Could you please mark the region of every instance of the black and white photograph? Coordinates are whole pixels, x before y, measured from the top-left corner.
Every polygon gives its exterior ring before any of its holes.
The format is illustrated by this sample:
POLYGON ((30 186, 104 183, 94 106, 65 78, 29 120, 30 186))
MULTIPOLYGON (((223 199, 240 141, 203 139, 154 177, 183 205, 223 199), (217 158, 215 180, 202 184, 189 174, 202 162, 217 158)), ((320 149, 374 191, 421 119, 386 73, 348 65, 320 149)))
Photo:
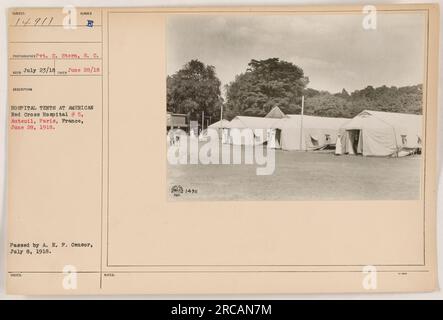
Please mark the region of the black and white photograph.
POLYGON ((386 0, 372 4, 351 0, 336 3, 324 1, 260 2, 247 1, 191 2, 147 0, 99 6, 84 2, 35 6, 28 0, 18 5, 6 0, 3 6, 3 61, 4 123, 3 184, 2 238, 4 250, 0 250, 0 299, 33 299, 38 296, 59 299, 99 299, 103 298, 173 299, 160 307, 162 319, 286 316, 297 309, 290 304, 275 304, 271 301, 326 299, 441 299, 441 226, 443 117, 441 98, 443 29, 440 3, 390 3, 386 0))
POLYGON ((173 15, 167 19, 167 126, 168 200, 212 201, 249 200, 415 200, 420 198, 422 167, 424 92, 426 53, 426 22, 424 14, 417 12, 378 12, 369 10, 362 13, 259 15, 173 15))

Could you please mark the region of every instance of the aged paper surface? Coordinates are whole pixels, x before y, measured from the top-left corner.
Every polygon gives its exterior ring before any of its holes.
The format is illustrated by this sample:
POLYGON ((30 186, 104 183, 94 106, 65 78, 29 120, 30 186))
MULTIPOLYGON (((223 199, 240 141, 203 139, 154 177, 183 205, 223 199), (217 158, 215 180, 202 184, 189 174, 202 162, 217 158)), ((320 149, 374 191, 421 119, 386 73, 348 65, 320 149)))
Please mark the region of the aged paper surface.
POLYGON ((204 8, 192 9, 121 8, 62 8, 40 9, 14 8, 9 11, 8 251, 7 276, 9 294, 218 293, 394 292, 431 291, 437 288, 435 223, 436 211, 436 126, 437 116, 438 9, 437 5, 385 5, 368 10, 360 6, 204 8), (217 150, 243 153, 265 145, 265 161, 255 163, 204 163, 203 143, 211 131, 221 133, 217 150), (390 90, 383 103, 357 94, 367 86, 378 92, 390 90), (331 43, 316 42, 310 47, 307 39, 326 34, 345 50, 336 54, 331 43), (290 85, 267 76, 290 69, 290 85), (185 161, 174 164, 174 157, 188 143, 191 151, 185 161), (248 135, 235 142, 235 131, 255 129, 248 146, 248 135), (372 51, 378 55, 347 56, 345 65, 340 60, 350 51, 372 51), (200 141, 199 162, 193 164, 192 141, 200 141), (270 155, 276 160, 272 172, 257 170, 269 163, 270 155), (370 13, 375 8, 378 23, 373 29, 370 13), (354 86, 335 94, 335 85, 354 86), (186 95, 190 80, 199 88, 186 95), (216 99, 210 99, 210 84, 214 82, 216 99), (271 32, 254 33, 257 24, 271 32), (254 38, 255 42, 246 49, 240 45, 254 38), (296 39, 289 30, 303 30, 296 39), (366 27, 365 39, 360 43, 361 29, 366 27), (193 79, 192 67, 202 72, 193 79), (411 57, 399 65, 400 56, 411 57), (220 81, 213 82, 213 68, 220 81), (357 103, 365 105, 354 114, 357 103), (261 139, 256 130, 266 130, 261 139), (339 103, 345 107, 325 108, 339 103))

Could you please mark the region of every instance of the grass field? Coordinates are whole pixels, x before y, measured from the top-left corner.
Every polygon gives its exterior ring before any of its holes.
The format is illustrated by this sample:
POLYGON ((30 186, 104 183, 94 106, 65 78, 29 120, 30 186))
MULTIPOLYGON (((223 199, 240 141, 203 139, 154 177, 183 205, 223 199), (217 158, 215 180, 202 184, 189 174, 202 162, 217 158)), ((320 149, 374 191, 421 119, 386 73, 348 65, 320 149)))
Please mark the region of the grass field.
POLYGON ((239 164, 235 165, 168 165, 168 183, 170 187, 177 185, 182 186, 185 192, 177 197, 170 194, 170 199, 181 200, 309 200, 410 200, 419 198, 421 165, 421 156, 412 156, 400 158, 368 157, 343 155, 338 157, 332 152, 308 152, 275 150, 275 170, 272 175, 264 176, 256 176, 256 165, 239 164))

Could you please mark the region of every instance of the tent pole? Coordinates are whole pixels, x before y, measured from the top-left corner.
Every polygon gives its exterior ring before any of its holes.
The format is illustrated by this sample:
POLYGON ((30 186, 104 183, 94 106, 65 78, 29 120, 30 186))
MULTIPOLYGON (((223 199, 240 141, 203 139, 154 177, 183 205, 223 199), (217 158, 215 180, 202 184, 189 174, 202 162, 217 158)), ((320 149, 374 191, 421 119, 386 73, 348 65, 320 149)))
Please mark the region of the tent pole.
POLYGON ((204 111, 202 111, 202 116, 201 127, 201 131, 205 130, 204 129, 204 111))
POLYGON ((300 126, 300 141, 299 150, 302 150, 302 145, 303 129, 303 123, 304 107, 304 94, 302 97, 301 111, 300 126))
POLYGON ((219 108, 221 108, 220 115, 220 127, 223 128, 222 122, 223 118, 223 103, 221 103, 221 107, 219 108))

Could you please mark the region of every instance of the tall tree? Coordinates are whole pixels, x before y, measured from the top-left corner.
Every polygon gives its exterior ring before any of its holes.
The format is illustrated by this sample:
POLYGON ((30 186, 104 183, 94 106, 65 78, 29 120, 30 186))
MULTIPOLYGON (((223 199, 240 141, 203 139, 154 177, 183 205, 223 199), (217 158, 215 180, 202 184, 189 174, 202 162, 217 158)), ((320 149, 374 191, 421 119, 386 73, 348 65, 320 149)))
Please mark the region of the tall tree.
POLYGON ((305 77, 302 69, 292 63, 280 60, 277 57, 264 60, 251 60, 246 71, 240 75, 236 76, 235 80, 226 86, 226 111, 229 117, 239 115, 262 116, 269 112, 273 107, 278 106, 283 112, 292 114, 300 112, 300 105, 302 92, 308 82, 308 78, 305 77))
POLYGON ((205 115, 215 117, 220 113, 220 108, 222 101, 220 89, 221 83, 216 74, 214 67, 203 63, 198 60, 191 60, 181 69, 171 76, 167 76, 167 110, 170 112, 187 114, 193 120, 199 120, 203 110, 205 115))
POLYGON ((422 114, 422 85, 418 85, 402 87, 398 88, 393 86, 391 87, 384 86, 378 87, 368 86, 361 90, 356 90, 349 94, 344 88, 341 93, 332 94, 326 91, 319 91, 311 89, 304 90, 311 94, 306 94, 305 113, 312 115, 336 117, 353 117, 365 109, 377 111, 396 112, 414 114, 422 114))

